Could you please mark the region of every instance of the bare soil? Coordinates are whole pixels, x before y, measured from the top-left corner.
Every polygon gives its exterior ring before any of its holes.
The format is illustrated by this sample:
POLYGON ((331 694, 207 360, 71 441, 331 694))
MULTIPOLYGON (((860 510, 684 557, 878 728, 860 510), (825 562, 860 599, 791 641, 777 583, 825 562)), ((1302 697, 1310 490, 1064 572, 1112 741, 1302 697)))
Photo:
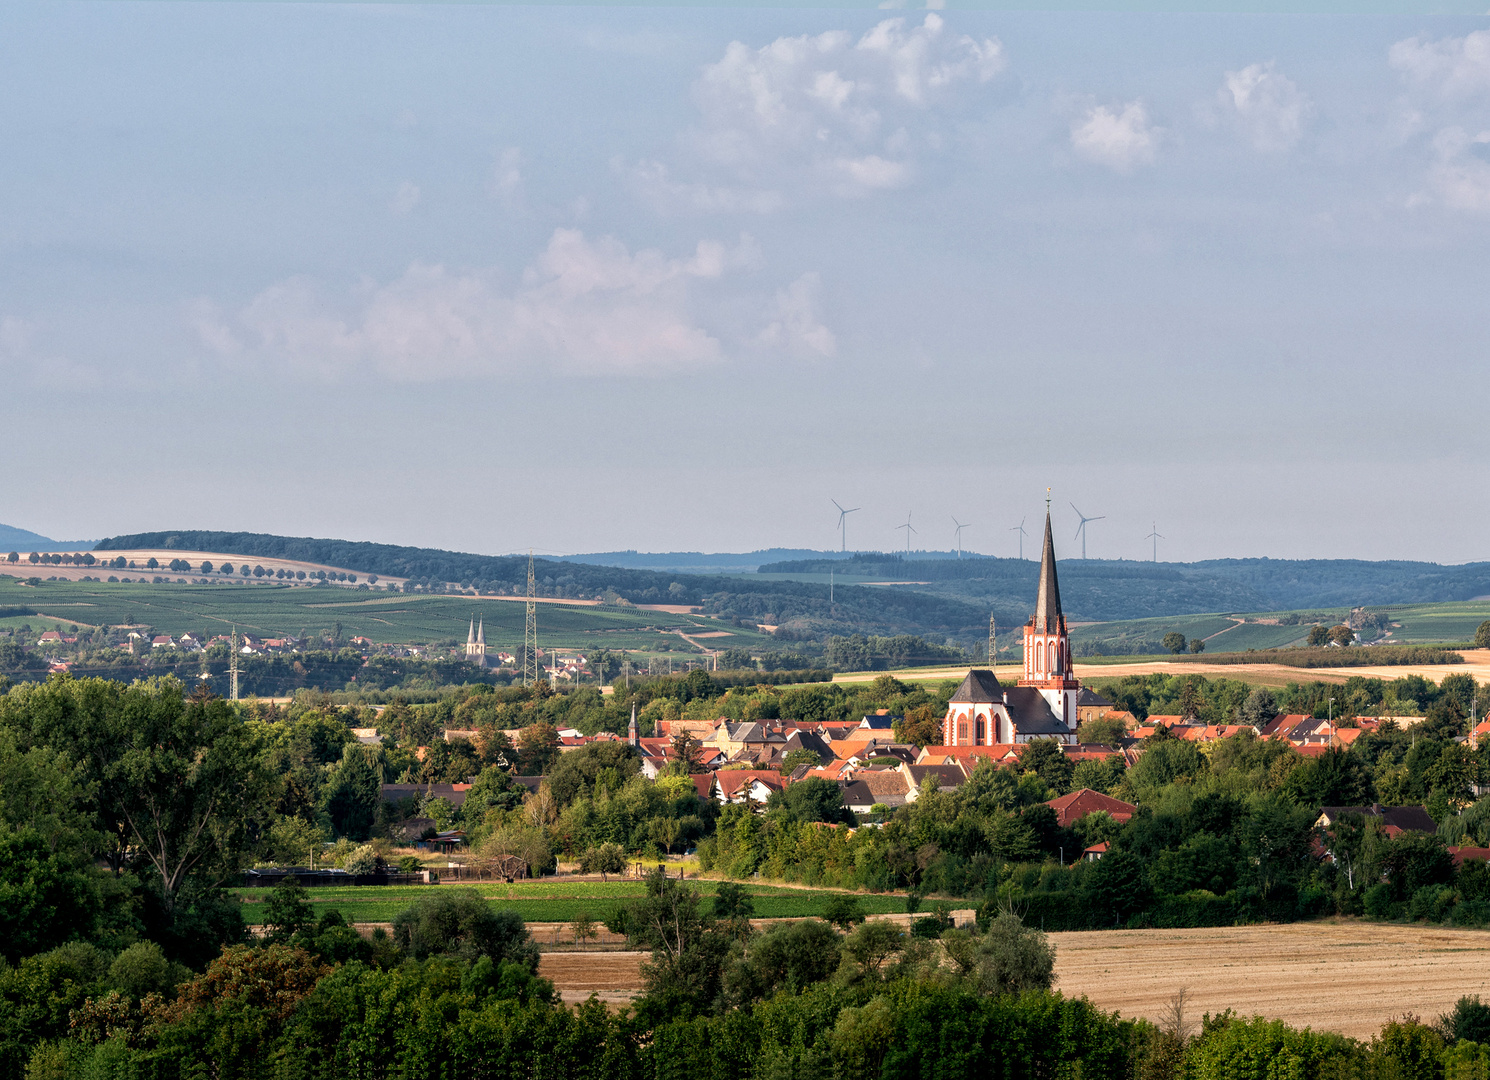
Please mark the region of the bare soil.
MULTIPOLYGON (((1301 924, 1180 930, 1106 931, 1051 934, 1057 953, 1057 989, 1069 996, 1085 996, 1102 1008, 1156 1020, 1177 990, 1185 987, 1193 1020, 1231 1008, 1243 1016, 1258 1015, 1366 1039, 1390 1019, 1411 1012, 1429 1020, 1450 1009, 1460 996, 1477 994, 1490 999, 1490 932, 1374 924, 1345 919, 1301 924)), ((553 980, 567 1003, 586 999, 592 991, 611 1004, 625 1002, 639 989, 643 952, 544 952, 540 973, 553 980)))

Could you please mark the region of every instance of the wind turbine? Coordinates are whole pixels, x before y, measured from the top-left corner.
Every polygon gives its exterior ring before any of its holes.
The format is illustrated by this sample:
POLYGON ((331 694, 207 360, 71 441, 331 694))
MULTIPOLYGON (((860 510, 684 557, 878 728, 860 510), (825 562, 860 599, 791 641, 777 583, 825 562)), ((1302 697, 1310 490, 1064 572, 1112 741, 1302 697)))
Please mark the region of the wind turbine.
POLYGON ((1023 560, 1022 547, 1023 540, 1027 534, 1024 525, 1026 518, 1022 518, 1021 522, 1017 527, 1013 527, 1008 531, 1016 531, 1020 534, 1019 539, 1019 558, 1023 560))
POLYGON ((1071 503, 1072 507, 1077 513, 1081 521, 1075 538, 1081 539, 1082 543, 1082 559, 1086 560, 1086 538, 1085 527, 1088 522, 1105 519, 1105 515, 1093 517, 1087 517, 1071 503))
POLYGON ((962 559, 962 548, 960 536, 961 530, 969 526, 969 524, 959 523, 954 515, 952 518, 956 527, 955 533, 957 542, 958 558, 962 559))
POLYGON ((848 514, 859 511, 860 508, 845 509, 834 500, 830 500, 840 512, 838 527, 840 528, 842 540, 842 551, 846 554, 846 518, 848 514))
POLYGON ((1153 530, 1146 538, 1153 540, 1153 561, 1157 564, 1157 539, 1165 538, 1162 535, 1157 533, 1156 522, 1152 525, 1153 530))
POLYGON ((911 513, 908 511, 907 521, 904 525, 896 527, 898 529, 906 529, 906 553, 909 554, 909 542, 911 534, 917 532, 910 523, 911 513))

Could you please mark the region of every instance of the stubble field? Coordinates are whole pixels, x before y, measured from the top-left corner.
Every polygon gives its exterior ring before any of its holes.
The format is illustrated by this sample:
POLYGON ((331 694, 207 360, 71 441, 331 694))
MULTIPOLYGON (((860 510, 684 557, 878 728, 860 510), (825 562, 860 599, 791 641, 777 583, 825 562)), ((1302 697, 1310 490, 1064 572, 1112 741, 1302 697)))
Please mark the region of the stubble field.
MULTIPOLYGON (((1187 1015, 1198 1022, 1202 1014, 1232 1009, 1244 1016, 1258 1015, 1366 1040, 1388 1020, 1410 1012, 1430 1020, 1449 1009, 1463 995, 1490 995, 1490 933, 1434 927, 1387 925, 1343 920, 1299 924, 1177 930, 1106 931, 1051 934, 1057 950, 1057 989, 1069 996, 1086 996, 1101 1008, 1156 1020, 1179 988, 1187 989, 1187 1015)), ((646 954, 630 952, 546 952, 540 969, 571 1003, 596 992, 604 1001, 623 1002, 640 987, 639 968, 646 954)))

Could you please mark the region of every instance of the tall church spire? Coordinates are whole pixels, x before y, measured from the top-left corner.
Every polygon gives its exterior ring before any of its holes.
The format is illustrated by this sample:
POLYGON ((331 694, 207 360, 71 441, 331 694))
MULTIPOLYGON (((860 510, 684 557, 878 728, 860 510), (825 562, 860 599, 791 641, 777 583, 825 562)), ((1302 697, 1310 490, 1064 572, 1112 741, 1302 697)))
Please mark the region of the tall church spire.
POLYGON ((630 722, 628 728, 628 743, 634 747, 639 747, 639 737, 636 706, 633 701, 630 722))
POLYGON ((1057 576, 1050 515, 1047 510, 1037 600, 1034 616, 1034 628, 1037 632, 1054 633, 1059 632, 1062 615, 1057 576))
POLYGON ((480 645, 485 645, 484 634, 484 616, 478 624, 476 638, 476 643, 480 645))
POLYGON ((476 630, 475 619, 473 618, 470 625, 470 629, 468 633, 468 645, 472 645, 476 643, 476 630))

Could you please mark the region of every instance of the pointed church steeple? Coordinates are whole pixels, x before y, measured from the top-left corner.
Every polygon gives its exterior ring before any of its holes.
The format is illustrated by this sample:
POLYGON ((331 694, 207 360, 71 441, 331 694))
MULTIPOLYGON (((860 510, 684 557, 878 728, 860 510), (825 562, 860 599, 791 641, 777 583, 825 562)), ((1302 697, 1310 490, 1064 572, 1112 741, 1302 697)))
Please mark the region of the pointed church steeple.
POLYGON ((485 646, 484 633, 484 617, 478 624, 477 630, 476 643, 485 646))
POLYGON ((1047 510, 1039 582, 1034 619, 1034 630, 1043 633, 1056 633, 1060 630, 1062 612, 1059 591, 1050 515, 1047 510))
POLYGON ((639 747, 639 737, 636 708, 634 701, 632 706, 630 722, 628 728, 628 741, 631 746, 635 747, 639 747))
POLYGON ((476 630, 475 619, 473 618, 470 625, 470 629, 468 633, 468 645, 472 645, 476 643, 476 630))

